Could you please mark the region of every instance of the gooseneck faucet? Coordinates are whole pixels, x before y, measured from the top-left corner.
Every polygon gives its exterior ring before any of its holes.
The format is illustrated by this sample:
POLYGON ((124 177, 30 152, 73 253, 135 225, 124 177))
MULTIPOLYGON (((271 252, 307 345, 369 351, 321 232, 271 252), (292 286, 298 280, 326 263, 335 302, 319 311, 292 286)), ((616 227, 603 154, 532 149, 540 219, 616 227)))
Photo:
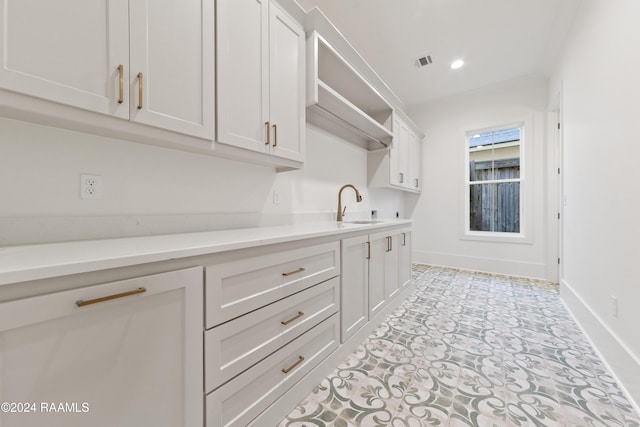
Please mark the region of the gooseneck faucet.
POLYGON ((360 202, 362 201, 362 197, 359 192, 357 188, 353 185, 351 184, 347 184, 340 188, 338 195, 337 221, 341 222, 343 219, 343 213, 341 199, 341 195, 343 190, 348 187, 352 188, 355 192, 356 196, 356 202, 360 202))

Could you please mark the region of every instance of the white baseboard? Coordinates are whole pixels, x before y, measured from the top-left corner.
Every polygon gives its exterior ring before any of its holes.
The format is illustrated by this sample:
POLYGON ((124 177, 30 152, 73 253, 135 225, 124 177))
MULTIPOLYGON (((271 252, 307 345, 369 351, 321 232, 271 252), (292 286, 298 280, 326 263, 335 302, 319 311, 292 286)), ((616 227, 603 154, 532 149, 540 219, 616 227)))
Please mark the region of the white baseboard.
POLYGON ((542 263, 536 263, 479 257, 464 256, 445 253, 414 251, 412 259, 414 263, 451 267, 481 272, 497 273, 507 275, 541 279, 546 280, 546 265, 542 263))
POLYGON ((565 280, 561 280, 560 287, 560 297, 566 307, 602 361, 612 374, 627 396, 637 412, 640 413, 640 360, 601 319, 565 280))

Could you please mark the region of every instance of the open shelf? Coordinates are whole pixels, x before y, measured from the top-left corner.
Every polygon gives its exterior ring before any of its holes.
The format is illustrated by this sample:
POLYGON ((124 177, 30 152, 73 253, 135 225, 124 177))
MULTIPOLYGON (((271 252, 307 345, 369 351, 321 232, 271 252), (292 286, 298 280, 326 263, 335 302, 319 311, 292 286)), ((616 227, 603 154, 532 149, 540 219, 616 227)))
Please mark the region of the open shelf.
POLYGON ((366 141, 368 149, 378 149, 391 146, 393 137, 392 120, 393 108, 364 78, 327 43, 316 31, 311 31, 307 37, 307 108, 325 117, 320 123, 325 127, 331 127, 332 123, 341 125, 341 130, 351 130, 357 142, 366 141))

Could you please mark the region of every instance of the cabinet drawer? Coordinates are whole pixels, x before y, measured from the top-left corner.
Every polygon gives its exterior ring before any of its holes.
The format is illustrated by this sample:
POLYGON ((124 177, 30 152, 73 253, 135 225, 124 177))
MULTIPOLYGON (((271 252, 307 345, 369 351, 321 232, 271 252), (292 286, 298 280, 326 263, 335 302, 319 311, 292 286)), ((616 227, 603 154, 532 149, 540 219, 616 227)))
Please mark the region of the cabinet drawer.
POLYGON ((206 423, 207 427, 245 426, 262 412, 293 385, 309 372, 339 346, 339 315, 336 313, 298 338, 223 386, 208 395, 206 399, 206 423))
POLYGON ((340 274, 340 261, 339 242, 337 241, 290 250, 275 252, 257 256, 246 256, 238 255, 238 259, 232 261, 206 267, 206 327, 210 328, 266 305, 336 276, 340 274))
POLYGON ((205 391, 211 391, 264 358, 331 315, 337 312, 340 306, 339 295, 339 278, 334 278, 325 282, 207 331, 205 335, 205 391))

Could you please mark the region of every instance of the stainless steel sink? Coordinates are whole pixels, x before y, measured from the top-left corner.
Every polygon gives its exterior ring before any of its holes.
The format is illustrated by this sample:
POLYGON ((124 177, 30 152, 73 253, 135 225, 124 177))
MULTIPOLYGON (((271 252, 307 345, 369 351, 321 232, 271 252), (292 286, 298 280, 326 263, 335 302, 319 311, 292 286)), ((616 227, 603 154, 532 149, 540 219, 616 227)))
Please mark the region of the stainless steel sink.
POLYGON ((354 221, 344 221, 345 223, 358 224, 375 224, 383 222, 384 221, 378 220, 358 220, 354 221))

